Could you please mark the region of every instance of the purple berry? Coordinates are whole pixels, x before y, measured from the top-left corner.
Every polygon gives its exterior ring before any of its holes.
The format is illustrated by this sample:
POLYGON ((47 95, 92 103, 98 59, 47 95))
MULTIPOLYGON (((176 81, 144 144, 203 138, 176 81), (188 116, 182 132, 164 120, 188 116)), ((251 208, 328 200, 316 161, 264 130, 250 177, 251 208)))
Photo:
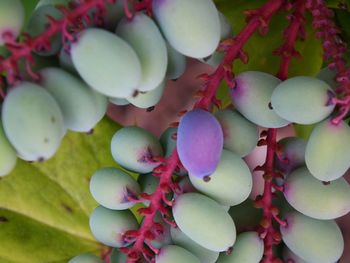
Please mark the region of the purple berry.
POLYGON ((183 165, 189 172, 193 176, 201 177, 210 176, 215 170, 219 163, 223 146, 223 131, 217 119, 210 113, 200 109, 196 109, 184 115, 180 123, 178 130, 178 134, 177 145, 179 157, 183 165))

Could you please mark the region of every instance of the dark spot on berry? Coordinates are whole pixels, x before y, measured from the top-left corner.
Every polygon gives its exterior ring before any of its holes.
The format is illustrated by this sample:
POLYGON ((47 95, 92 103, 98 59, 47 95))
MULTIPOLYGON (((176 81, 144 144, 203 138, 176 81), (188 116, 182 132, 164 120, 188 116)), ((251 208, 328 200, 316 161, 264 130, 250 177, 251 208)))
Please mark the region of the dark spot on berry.
POLYGON ((141 157, 142 158, 138 159, 138 162, 144 163, 148 163, 153 161, 153 156, 154 156, 150 147, 148 146, 145 152, 141 157))
POLYGON ((38 160, 39 163, 41 163, 45 161, 45 158, 43 157, 39 157, 38 160))
POLYGON ((177 132, 176 132, 172 134, 171 137, 172 140, 177 140, 177 132))
POLYGON ((122 203, 128 203, 133 201, 131 200, 138 200, 137 194, 135 194, 132 190, 127 187, 126 186, 124 197, 123 195, 122 203))
POLYGON ((203 179, 204 182, 209 182, 211 179, 211 177, 209 176, 204 176, 203 179))
POLYGON ((233 247, 229 247, 226 251, 227 256, 228 255, 232 254, 233 250, 233 247))
POLYGON ((89 184, 91 180, 91 177, 85 177, 85 179, 89 184))
POLYGON ((87 135, 92 135, 94 133, 94 129, 89 130, 91 131, 86 132, 87 135))
POLYGON ((139 92, 138 90, 135 90, 133 94, 132 93, 132 97, 134 97, 134 98, 138 96, 139 92))
POLYGON ((153 111, 155 108, 155 106, 152 106, 146 109, 148 110, 145 111, 149 112, 153 111))
POLYGON ((207 62, 212 56, 213 55, 210 55, 204 58, 203 57, 203 61, 207 62))
POLYGON ((329 181, 322 181, 323 185, 330 185, 332 183, 329 181))
POLYGON ((271 102, 269 102, 268 106, 270 110, 274 110, 273 109, 271 102))

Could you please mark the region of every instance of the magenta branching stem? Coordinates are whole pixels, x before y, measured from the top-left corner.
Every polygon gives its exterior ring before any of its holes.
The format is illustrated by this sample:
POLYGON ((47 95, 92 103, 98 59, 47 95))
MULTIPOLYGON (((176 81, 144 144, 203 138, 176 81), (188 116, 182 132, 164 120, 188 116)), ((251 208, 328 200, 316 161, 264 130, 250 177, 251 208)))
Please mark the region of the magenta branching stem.
MULTIPOLYGON (((277 133, 277 129, 269 129, 266 131, 262 132, 259 145, 266 145, 267 149, 265 162, 262 166, 258 166, 256 170, 263 171, 264 183, 264 190, 262 196, 258 196, 255 202, 256 206, 263 209, 263 217, 260 223, 261 227, 260 236, 264 241, 264 254, 263 263, 278 263, 282 261, 273 254, 273 246, 279 244, 281 241, 281 235, 279 231, 273 227, 273 221, 280 225, 284 226, 288 223, 280 219, 278 208, 273 206, 273 190, 280 191, 281 189, 274 184, 274 180, 279 177, 281 177, 280 173, 275 171, 275 166, 274 164, 275 156, 279 149, 276 138, 277 133)), ((304 15, 306 9, 304 0, 297 0, 289 7, 294 9, 293 13, 287 17, 290 23, 284 32, 284 42, 281 47, 276 50, 275 54, 281 57, 280 67, 277 75, 281 80, 285 80, 288 76, 289 67, 292 57, 300 57, 300 55, 295 49, 295 44, 299 37, 304 40, 304 24, 305 20, 304 15)))
POLYGON ((6 45, 7 49, 12 53, 9 57, 0 59, 0 73, 6 73, 7 82, 11 85, 20 80, 20 76, 18 64, 22 57, 26 62, 26 68, 30 77, 35 80, 39 77, 31 71, 31 67, 34 62, 32 54, 33 50, 37 50, 43 47, 50 48, 50 39, 59 33, 62 33, 62 41, 64 44, 68 41, 73 41, 74 37, 70 31, 69 33, 70 28, 75 26, 78 23, 79 19, 89 19, 88 16, 89 11, 95 8, 99 9, 103 9, 106 3, 113 3, 115 0, 81 0, 79 5, 77 5, 71 10, 63 6, 58 6, 59 10, 63 13, 63 18, 59 20, 56 20, 50 16, 49 25, 46 31, 35 37, 31 37, 25 33, 23 42, 17 42, 9 36, 6 45))
POLYGON ((264 139, 267 146, 267 151, 265 163, 260 167, 259 165, 255 170, 261 170, 264 172, 263 176, 265 181, 264 184, 264 191, 262 196, 258 196, 255 202, 257 207, 263 209, 263 218, 260 223, 262 228, 260 231, 260 236, 264 241, 264 257, 263 262, 266 263, 282 262, 274 256, 273 250, 273 246, 277 244, 281 241, 281 237, 279 232, 272 226, 274 218, 278 216, 278 212, 277 208, 273 207, 272 203, 273 199, 273 179, 275 178, 274 163, 274 157, 276 150, 277 146, 276 139, 277 129, 269 129, 262 133, 261 137, 267 139, 264 139))
POLYGON ((134 8, 135 12, 142 11, 140 10, 145 10, 149 16, 150 15, 152 14, 152 0, 143 0, 136 3, 135 2, 134 8))
POLYGON ((124 13, 125 15, 128 19, 132 19, 133 15, 133 13, 129 10, 128 1, 129 0, 123 0, 124 13))
POLYGON ((205 84, 205 89, 202 95, 202 99, 195 104, 195 108, 199 108, 208 109, 212 102, 216 105, 217 101, 215 98, 216 91, 222 80, 225 79, 230 88, 234 88, 235 84, 234 81, 234 77, 232 69, 233 60, 240 59, 247 64, 248 57, 243 50, 245 43, 249 40, 253 33, 259 30, 262 32, 267 32, 268 24, 271 18, 281 7, 284 1, 282 0, 271 0, 259 9, 246 11, 248 23, 236 37, 227 40, 220 44, 220 49, 226 52, 222 63, 217 68, 213 74, 209 75, 205 74, 200 77, 207 82, 205 84))
POLYGON ((345 55, 347 51, 347 45, 342 40, 340 36, 341 31, 337 26, 333 20, 334 14, 326 5, 325 1, 321 0, 307 0, 307 9, 313 14, 313 26, 317 31, 316 36, 323 40, 324 60, 329 63, 328 67, 336 72, 336 76, 335 79, 338 85, 336 91, 338 98, 333 98, 332 102, 338 106, 338 115, 332 119, 333 124, 337 125, 345 118, 350 109, 350 67, 346 67, 345 55))
MULTIPOLYGON (((78 4, 72 4, 69 9, 68 7, 58 5, 57 8, 61 11, 63 15, 62 19, 57 20, 52 17, 49 17, 48 26, 46 31, 36 37, 32 37, 25 33, 21 42, 16 41, 11 34, 4 35, 3 38, 7 40, 5 44, 6 48, 12 53, 6 58, 0 57, 0 74, 6 75, 6 80, 9 85, 13 85, 22 78, 20 74, 19 65, 19 61, 24 58, 25 61, 25 69, 29 76, 34 80, 38 80, 39 76, 34 72, 32 71, 32 67, 35 63, 34 59, 32 55, 33 50, 51 49, 50 39, 59 33, 62 33, 62 43, 67 48, 69 42, 75 41, 76 33, 83 29, 82 20, 89 24, 93 21, 88 12, 95 9, 98 13, 106 11, 105 7, 107 3, 114 3, 121 0, 80 0, 78 4)), ((152 6, 152 0, 143 0, 134 4, 134 9, 137 11, 146 10, 150 15, 152 6)), ((124 2, 125 15, 130 18, 132 15, 128 8, 128 0, 123 0, 124 2)), ((0 85, 1 98, 5 96, 3 88, 3 85, 0 85)), ((95 20, 100 16, 96 13, 95 20)), ((0 84, 2 83, 2 79, 0 79, 0 84)))
POLYGON ((140 259, 140 253, 146 259, 152 262, 154 255, 158 253, 157 249, 152 247, 149 242, 156 238, 158 232, 163 230, 161 226, 155 224, 154 219, 158 211, 164 216, 167 217, 171 216, 166 206, 172 205, 167 200, 166 194, 174 189, 174 185, 172 181, 172 176, 179 162, 177 151, 176 148, 170 157, 164 161, 164 162, 161 166, 157 167, 155 173, 161 173, 159 185, 155 191, 155 192, 150 195, 143 194, 143 198, 147 199, 150 203, 150 207, 139 209, 139 213, 145 217, 139 230, 133 231, 129 231, 124 234, 125 237, 134 238, 135 241, 131 247, 122 249, 122 252, 128 254, 128 262, 134 262, 140 259), (146 248, 145 241, 149 241, 146 248))
POLYGON ((301 57, 300 53, 295 49, 295 43, 297 38, 304 39, 305 37, 305 30, 303 26, 305 19, 304 15, 306 10, 305 1, 297 1, 288 8, 293 8, 296 10, 291 14, 287 16, 288 21, 289 19, 290 24, 283 33, 285 40, 282 46, 273 53, 281 57, 281 61, 279 71, 277 74, 277 77, 284 81, 288 77, 288 73, 289 65, 292 59, 301 57))

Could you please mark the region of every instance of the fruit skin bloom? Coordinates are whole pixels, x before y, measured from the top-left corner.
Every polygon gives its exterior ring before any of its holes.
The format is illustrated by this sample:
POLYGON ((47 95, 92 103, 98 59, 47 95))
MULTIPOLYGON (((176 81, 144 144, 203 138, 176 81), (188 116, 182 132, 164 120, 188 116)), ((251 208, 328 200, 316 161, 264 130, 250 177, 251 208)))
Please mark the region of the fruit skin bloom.
POLYGON ((179 157, 182 163, 191 175, 203 178, 212 174, 215 170, 219 163, 223 146, 223 134, 221 126, 215 117, 210 113, 200 109, 196 109, 185 114, 181 120, 179 125, 177 139, 177 146, 179 157))
POLYGON ((153 0, 153 9, 154 15, 165 37, 173 48, 185 56, 196 58, 202 58, 207 57, 213 53, 218 46, 220 39, 220 22, 218 12, 212 0, 153 0))

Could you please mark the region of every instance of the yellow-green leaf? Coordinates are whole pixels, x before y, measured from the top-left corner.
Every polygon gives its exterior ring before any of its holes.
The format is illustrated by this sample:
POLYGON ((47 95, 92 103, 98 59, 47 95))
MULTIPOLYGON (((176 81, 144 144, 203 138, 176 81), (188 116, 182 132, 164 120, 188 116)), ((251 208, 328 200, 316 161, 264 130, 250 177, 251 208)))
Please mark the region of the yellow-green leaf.
MULTIPOLYGON (((281 46, 283 39, 282 31, 287 27, 288 23, 285 12, 279 12, 271 21, 268 34, 265 36, 255 33, 245 46, 245 50, 249 56, 249 61, 247 65, 239 61, 234 62, 234 73, 237 74, 243 71, 252 70, 256 70, 276 74, 278 71, 280 63, 280 58, 272 54, 274 50, 281 46)), ((306 28, 306 40, 302 42, 300 41, 297 43, 296 48, 302 55, 302 59, 293 59, 289 69, 289 76, 304 75, 309 76, 313 76, 317 74, 322 65, 322 47, 320 41, 316 39, 312 29, 310 16, 309 18, 308 16, 306 28)), ((254 9, 263 5, 267 1, 259 0, 255 1, 237 0, 233 1, 221 0, 216 0, 217 7, 230 21, 234 31, 237 35, 246 24, 245 17, 243 13, 244 10, 254 9)))
POLYGON ((102 167, 109 166, 118 167, 111 157, 110 148, 110 142, 113 135, 120 127, 108 119, 104 119, 96 127, 93 135, 69 132, 65 137, 59 150, 53 158, 43 163, 30 163, 23 161, 19 161, 15 169, 11 174, 0 181, 0 263, 30 263, 67 262, 69 258, 84 252, 99 253, 102 246, 95 241, 90 231, 88 223, 90 214, 97 205, 89 191, 89 179, 96 170, 102 167))

